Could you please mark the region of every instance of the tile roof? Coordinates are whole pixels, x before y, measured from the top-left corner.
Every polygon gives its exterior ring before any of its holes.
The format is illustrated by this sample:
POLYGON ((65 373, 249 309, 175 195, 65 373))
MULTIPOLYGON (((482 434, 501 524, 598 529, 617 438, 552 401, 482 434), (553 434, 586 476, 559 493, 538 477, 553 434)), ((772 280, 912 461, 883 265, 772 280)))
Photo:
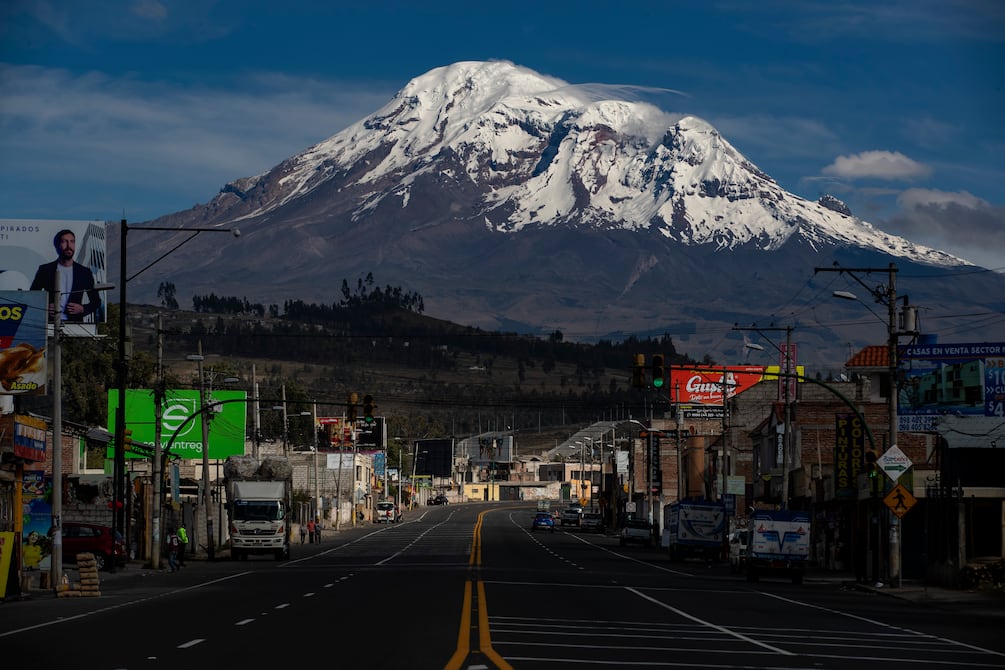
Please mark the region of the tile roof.
POLYGON ((845 368, 888 368, 889 364, 888 347, 884 345, 871 345, 865 347, 849 359, 845 364, 845 368))

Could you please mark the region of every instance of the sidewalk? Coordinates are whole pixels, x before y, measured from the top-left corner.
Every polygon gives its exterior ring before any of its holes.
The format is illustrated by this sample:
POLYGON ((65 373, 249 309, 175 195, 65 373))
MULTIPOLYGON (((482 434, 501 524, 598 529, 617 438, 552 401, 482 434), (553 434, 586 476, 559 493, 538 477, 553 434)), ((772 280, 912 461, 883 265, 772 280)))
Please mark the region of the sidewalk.
POLYGON ((899 586, 882 583, 864 583, 856 581, 852 572, 830 571, 812 567, 806 574, 806 582, 838 582, 845 588, 895 598, 920 604, 941 605, 950 606, 955 609, 963 608, 984 614, 1005 617, 1005 591, 995 591, 975 589, 957 589, 926 583, 921 580, 904 579, 899 586))
MULTIPOLYGON (((114 571, 103 570, 98 575, 98 594, 112 593, 144 586, 164 585, 171 581, 180 582, 194 578, 225 574, 241 564, 232 561, 229 547, 216 547, 213 561, 208 561, 204 550, 196 553, 186 553, 185 566, 176 573, 169 572, 166 556, 161 558, 157 569, 152 568, 149 560, 137 559, 131 560, 124 566, 117 566, 114 571)), ((302 547, 296 534, 290 548, 295 558, 304 550, 321 547, 353 530, 370 530, 370 524, 357 524, 356 528, 348 524, 337 531, 333 528, 323 528, 321 535, 321 543, 305 543, 302 547)), ((30 587, 19 596, 8 597, 7 601, 26 600, 41 600, 58 597, 54 588, 40 588, 39 572, 34 572, 30 587)), ((63 569, 70 586, 81 581, 76 564, 66 563, 63 569)))

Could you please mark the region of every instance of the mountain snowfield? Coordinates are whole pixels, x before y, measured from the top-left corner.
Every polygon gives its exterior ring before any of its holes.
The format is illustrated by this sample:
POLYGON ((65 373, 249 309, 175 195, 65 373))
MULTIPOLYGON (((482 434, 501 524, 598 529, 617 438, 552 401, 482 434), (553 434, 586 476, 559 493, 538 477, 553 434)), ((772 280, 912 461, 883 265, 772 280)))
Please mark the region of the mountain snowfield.
MULTIPOLYGON (((327 304, 341 299, 340 286, 372 274, 377 286, 395 286, 422 295, 427 315, 481 328, 542 335, 559 329, 567 339, 589 341, 671 335, 679 351, 732 362, 748 355, 734 326, 783 319, 794 327, 805 360, 818 359, 838 369, 854 346, 886 341, 884 327, 862 327, 863 305, 832 306, 831 288, 863 288, 833 272, 794 304, 791 297, 823 267, 901 268, 898 289, 929 315, 1005 312, 1005 278, 975 273, 967 261, 886 233, 851 215, 842 203, 828 196, 814 203, 788 193, 741 154, 708 123, 691 115, 671 114, 646 103, 615 98, 603 85, 572 85, 505 61, 452 63, 413 79, 381 109, 261 175, 234 179, 208 203, 158 219, 154 225, 170 227, 239 227, 241 238, 216 247, 197 242, 176 249, 180 235, 147 235, 130 250, 130 266, 141 267, 167 253, 157 270, 129 283, 132 299, 156 304, 159 281, 172 281, 184 307, 189 296, 215 293, 278 306, 291 299, 327 304), (928 276, 923 283, 905 283, 907 269, 928 276)), ((987 319, 975 328, 962 317, 939 321, 941 331, 968 339, 1004 339, 1002 324, 987 319)), ((118 248, 113 228, 108 248, 118 248)))
POLYGON ((635 230, 649 228, 670 240, 688 245, 712 245, 723 250, 751 244, 762 250, 775 250, 797 234, 815 247, 845 244, 870 248, 925 264, 965 265, 967 261, 883 232, 866 222, 789 194, 736 150, 709 123, 692 116, 674 117, 646 103, 591 99, 566 83, 504 61, 458 63, 431 71, 411 81, 381 110, 287 161, 279 182, 283 195, 244 216, 259 216, 309 194, 314 188, 363 161, 367 166, 355 177, 360 186, 390 179, 393 185, 359 195, 355 216, 360 217, 385 198, 395 198, 406 211, 416 176, 426 173, 493 186, 480 203, 485 226, 497 232, 518 232, 530 226, 576 225, 635 230), (461 158, 464 174, 446 173, 436 158, 447 151, 461 158))

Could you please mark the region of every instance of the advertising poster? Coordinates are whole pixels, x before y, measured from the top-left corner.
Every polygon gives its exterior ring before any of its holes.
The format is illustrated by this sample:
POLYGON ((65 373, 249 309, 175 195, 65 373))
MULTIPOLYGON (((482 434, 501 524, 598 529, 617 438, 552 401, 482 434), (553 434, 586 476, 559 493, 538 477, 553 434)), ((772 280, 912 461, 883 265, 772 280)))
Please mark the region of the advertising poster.
MULTIPOLYGON (((161 449, 170 449, 171 455, 186 459, 202 459, 203 439, 201 417, 208 418, 209 451, 208 457, 212 459, 224 459, 232 455, 245 454, 247 392, 243 391, 213 390, 210 395, 211 409, 200 413, 200 392, 196 390, 167 390, 165 395, 161 419, 161 449)), ((126 389, 126 428, 132 431, 133 442, 153 445, 156 438, 156 417, 153 390, 126 389)), ((114 433, 115 415, 118 405, 118 393, 108 393, 108 431, 114 433)), ((108 447, 108 458, 114 458, 114 441, 108 447)), ((127 453, 126 458, 143 458, 142 455, 127 453)))
POLYGON ((835 497, 853 499, 857 497, 857 487, 858 475, 863 466, 866 442, 866 432, 861 419, 857 415, 846 413, 836 414, 834 461, 834 475, 835 497))
POLYGON ((93 290, 95 285, 107 282, 106 261, 106 237, 105 222, 84 221, 0 219, 0 291, 53 291, 58 277, 62 277, 60 313, 67 328, 63 329, 67 336, 94 336, 95 324, 105 322, 107 312, 102 292, 93 290), (65 274, 57 271, 58 260, 67 269, 65 274))
POLYGON ((13 423, 14 433, 13 447, 14 455, 35 462, 44 462, 46 458, 47 445, 46 438, 48 429, 47 422, 43 419, 26 415, 16 415, 13 423))
POLYGON ((963 344, 922 344, 903 346, 898 350, 900 373, 898 377, 898 429, 905 432, 938 432, 950 448, 995 448, 1005 441, 1005 343, 967 343, 963 344))
POLYGON ((981 343, 980 344, 916 345, 902 347, 899 354, 901 373, 898 383, 898 415, 930 415, 945 414, 1005 417, 1005 344, 981 343))
POLYGON ((0 290, 0 394, 19 395, 45 395, 47 391, 47 293, 43 291, 16 291, 0 290))
POLYGON ((724 368, 672 368, 670 374, 670 383, 668 391, 673 402, 689 405, 722 405, 724 387, 730 399, 756 385, 764 378, 765 368, 761 366, 732 366, 724 368))
POLYGON ((51 541, 49 537, 49 530, 52 520, 52 509, 51 505, 52 485, 51 479, 40 471, 25 471, 22 483, 22 568, 26 570, 43 570, 49 568, 47 559, 51 553, 51 541))
POLYGON ((0 532, 0 599, 6 598, 14 551, 15 533, 11 532, 0 532))

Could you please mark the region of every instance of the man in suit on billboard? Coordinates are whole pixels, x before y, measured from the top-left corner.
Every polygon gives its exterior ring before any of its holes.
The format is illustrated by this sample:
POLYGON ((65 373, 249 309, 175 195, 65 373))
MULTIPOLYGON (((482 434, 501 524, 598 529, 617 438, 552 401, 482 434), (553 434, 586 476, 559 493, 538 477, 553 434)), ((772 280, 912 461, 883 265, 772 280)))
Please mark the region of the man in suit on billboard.
POLYGON ((58 232, 53 239, 53 244, 57 253, 57 260, 39 266, 30 288, 32 290, 45 290, 49 292, 49 313, 51 318, 55 317, 57 307, 54 303, 54 294, 58 283, 61 298, 58 310, 63 321, 79 323, 84 322, 86 317, 96 312, 100 306, 100 294, 94 287, 95 283, 93 274, 89 268, 73 260, 76 248, 76 239, 73 231, 65 229, 58 232))

